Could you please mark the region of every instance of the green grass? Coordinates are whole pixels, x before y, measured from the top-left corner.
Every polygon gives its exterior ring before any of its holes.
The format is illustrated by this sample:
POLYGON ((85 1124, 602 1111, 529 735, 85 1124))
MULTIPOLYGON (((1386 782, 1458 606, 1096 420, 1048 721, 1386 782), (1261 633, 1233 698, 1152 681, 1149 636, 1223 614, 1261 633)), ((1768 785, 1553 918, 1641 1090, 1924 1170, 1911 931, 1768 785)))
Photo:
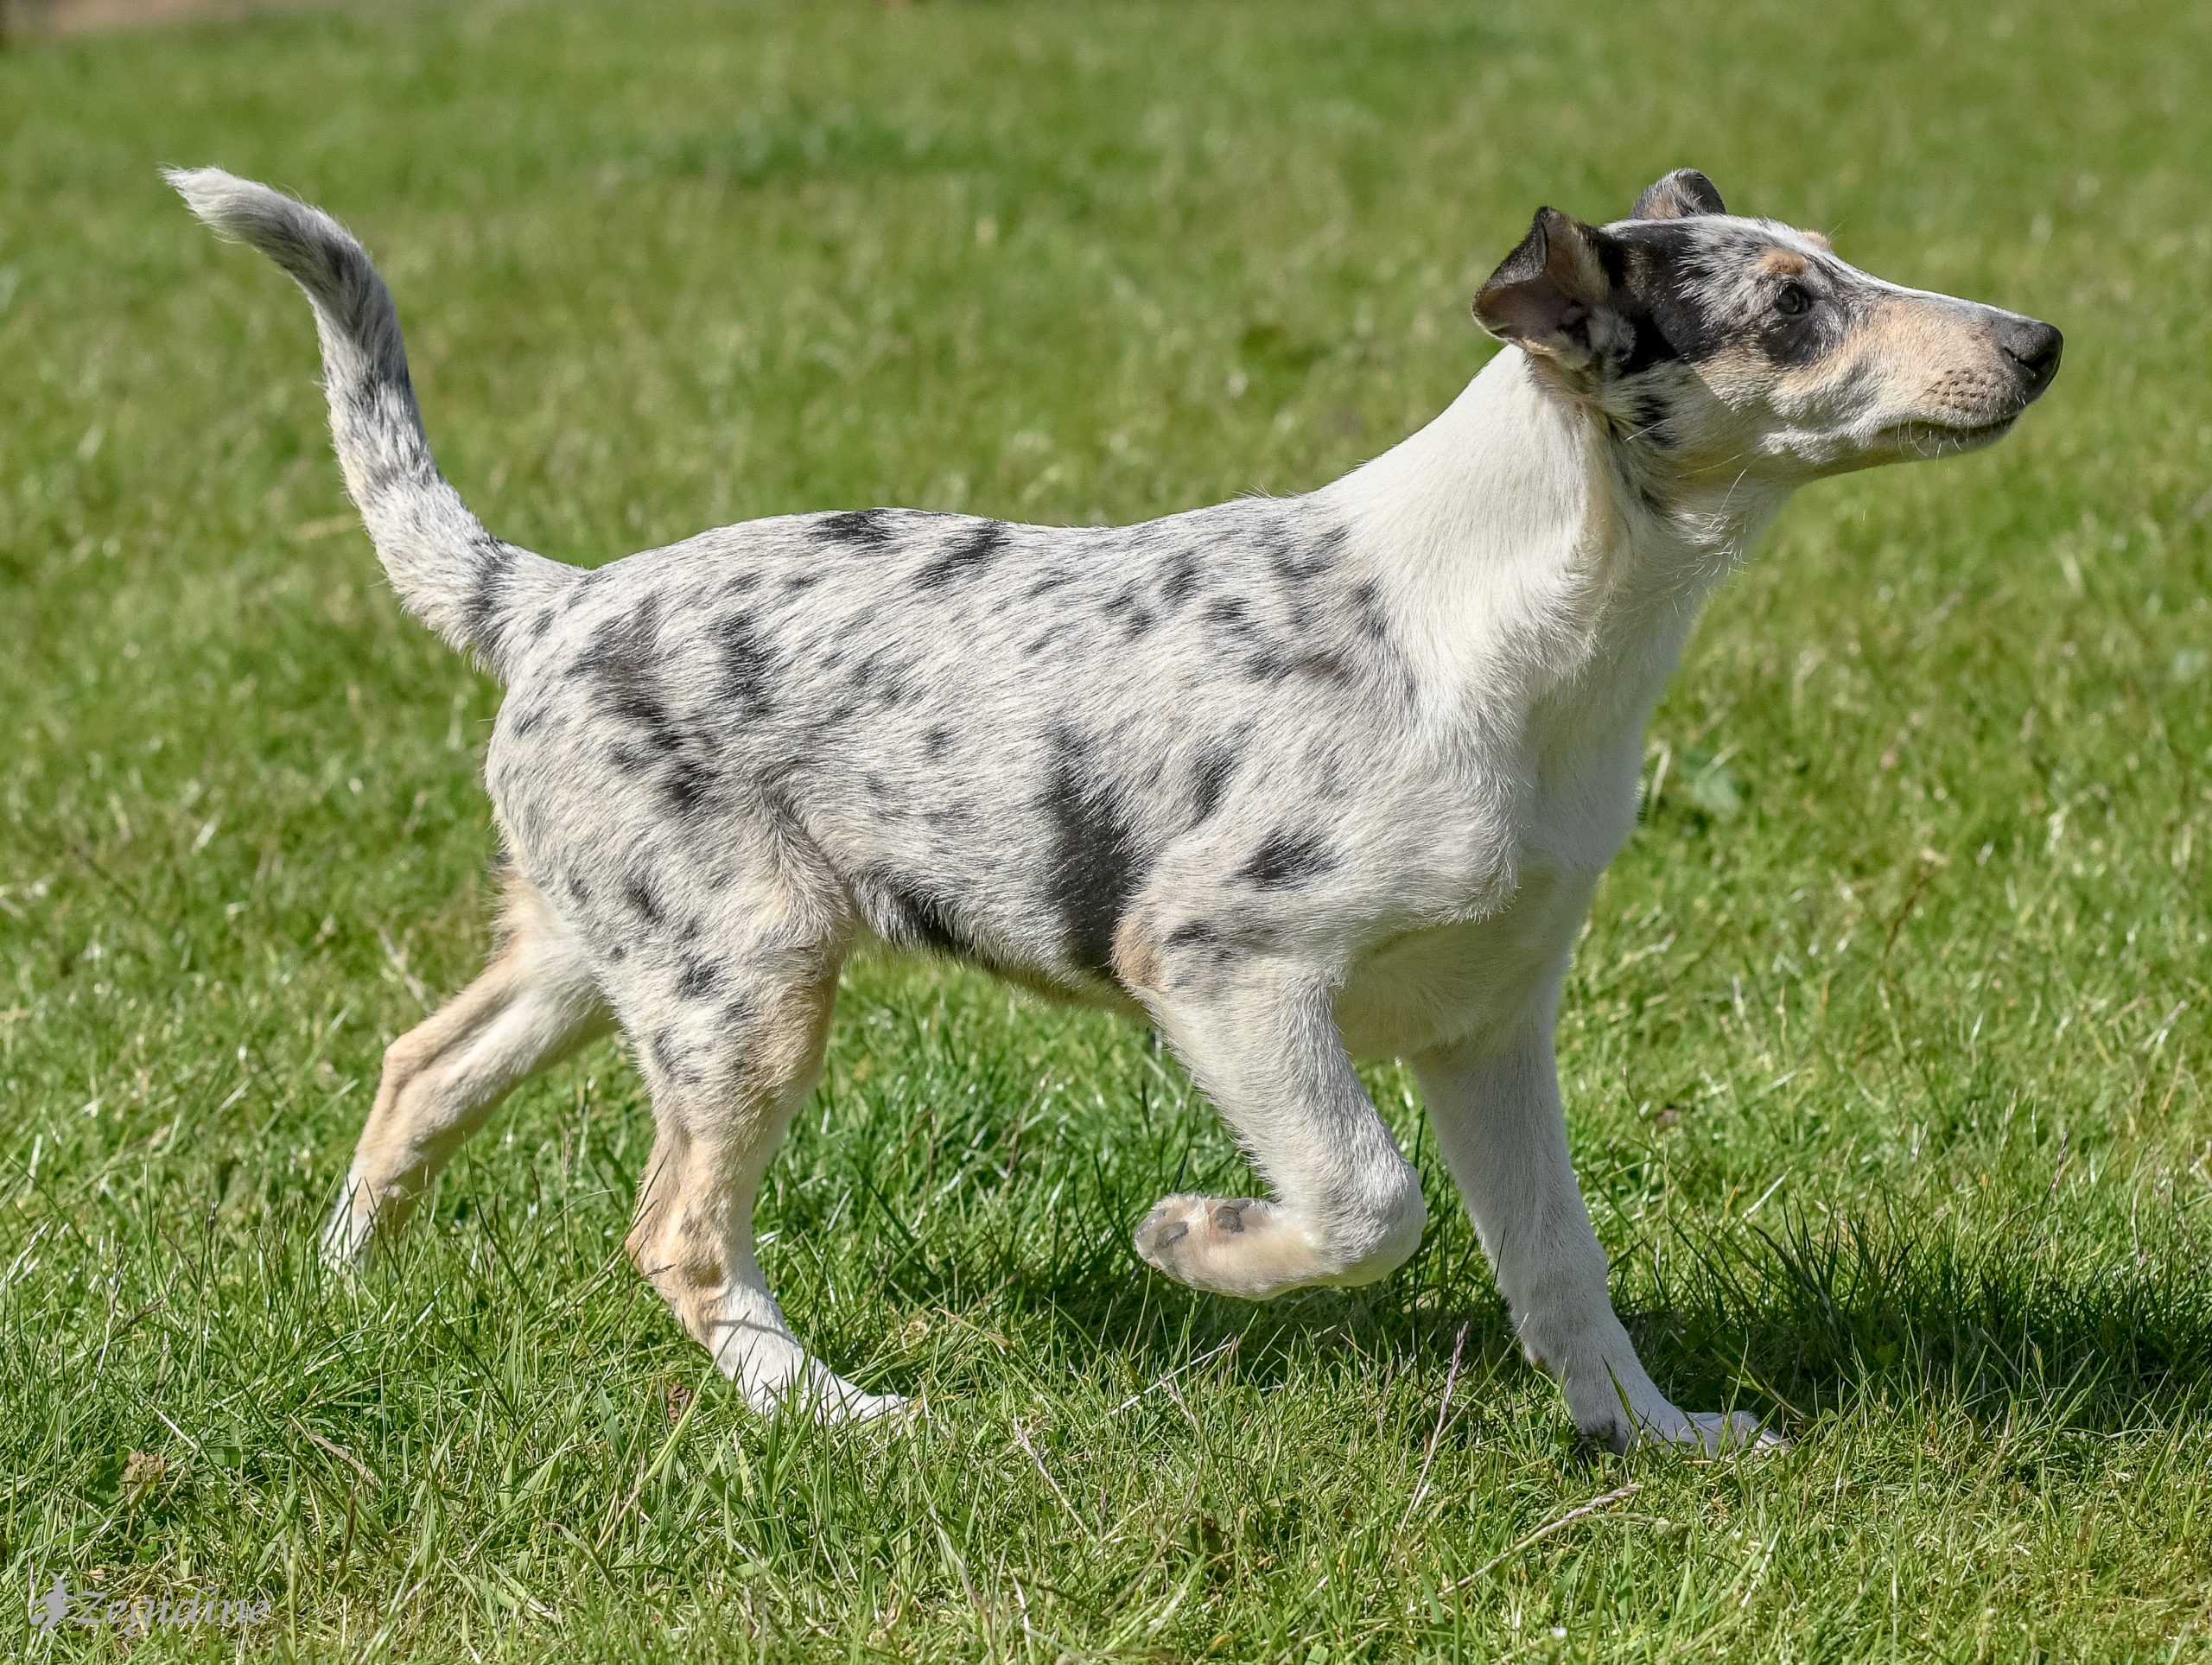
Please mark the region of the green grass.
MULTIPOLYGON (((31 48, 0 62, 0 1505, 5 1584, 270 1598, 249 1654, 696 1658, 2167 1658, 2212 1654, 2212 1113, 2203 1085, 2212 795, 2212 13, 2184 3, 1853 3, 715 6, 655 3, 397 8, 31 48), (1056 520, 1118 519, 1322 482, 1425 419, 1485 358, 1465 302, 1541 200, 1605 218, 1667 167, 1702 166, 1735 205, 1819 226, 1871 270, 2050 316, 2070 338, 2054 394, 1995 452, 1812 489, 1715 606, 1653 728, 1650 812, 1603 889, 1573 975, 1560 1044, 1583 1179, 1645 1360, 1681 1401, 1772 1412, 1798 1444, 1757 1465, 1579 1450, 1554 1391, 1525 1367, 1402 1073, 1370 1077, 1427 1176, 1435 1224, 1418 1260, 1378 1289, 1249 1307, 1175 1290, 1135 1262, 1127 1231, 1178 1179, 1236 1184, 1233 1144, 1141 1033, 944 971, 869 964, 849 971, 828 1073, 764 1194, 765 1260, 801 1335, 865 1385, 928 1395, 925 1429, 854 1438, 752 1420, 619 1255, 649 1114, 611 1045, 528 1087, 455 1166, 394 1261, 347 1287, 310 1254, 388 1039, 470 975, 485 948, 492 836, 476 774, 497 692, 398 613, 345 507, 324 438, 305 308, 270 269, 194 227, 154 172, 208 162, 297 187, 351 220, 386 262, 442 461, 503 536, 587 564, 743 516, 887 501, 1056 520)), ((32 1656, 135 1649, 81 1630, 32 1656)))

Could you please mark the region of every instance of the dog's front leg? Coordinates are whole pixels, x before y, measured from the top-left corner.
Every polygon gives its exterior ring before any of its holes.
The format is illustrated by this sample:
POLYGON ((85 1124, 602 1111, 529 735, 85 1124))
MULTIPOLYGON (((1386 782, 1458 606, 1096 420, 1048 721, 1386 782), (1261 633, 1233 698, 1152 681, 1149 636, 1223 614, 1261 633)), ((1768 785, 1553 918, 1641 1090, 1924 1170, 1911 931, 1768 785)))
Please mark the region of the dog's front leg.
POLYGON ((1247 961, 1141 991, 1161 1031, 1232 1126, 1278 1196, 1272 1201, 1177 1194, 1161 1200, 1136 1233, 1137 1251, 1154 1268, 1193 1287, 1256 1300, 1313 1284, 1356 1285, 1378 1280, 1400 1265, 1416 1248, 1426 1218, 1418 1179, 1360 1085, 1338 1034, 1325 976, 1305 966, 1278 961, 1247 961))
POLYGON ((1518 1338, 1531 1361, 1559 1380, 1580 1429, 1619 1451, 1647 1439, 1716 1450, 1781 1444, 1746 1413, 1683 1413, 1671 1403, 1646 1373, 1609 1300, 1606 1256, 1597 1238, 1571 1165, 1553 1048, 1555 999, 1544 1001, 1505 1038, 1465 1042, 1414 1059, 1439 1141, 1512 1312, 1518 1338))

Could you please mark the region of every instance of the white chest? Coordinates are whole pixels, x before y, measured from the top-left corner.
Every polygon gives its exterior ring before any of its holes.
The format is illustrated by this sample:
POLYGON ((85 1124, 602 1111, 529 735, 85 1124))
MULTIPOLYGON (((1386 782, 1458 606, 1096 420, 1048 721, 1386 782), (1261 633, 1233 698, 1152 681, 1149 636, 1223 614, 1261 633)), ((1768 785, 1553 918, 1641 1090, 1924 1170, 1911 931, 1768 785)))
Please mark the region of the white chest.
POLYGON ((1337 1001, 1337 1018, 1348 1048, 1357 1058, 1405 1056, 1477 1034, 1505 1031, 1523 1019, 1548 990, 1564 967, 1588 907, 1598 872, 1533 867, 1522 869, 1514 898, 1504 909, 1485 917, 1408 932, 1379 944, 1358 960, 1337 1001))
POLYGON ((1640 779, 1642 722, 1628 719, 1582 732, 1576 744, 1536 748, 1517 771, 1525 784, 1513 797, 1510 859, 1500 865, 1511 884, 1503 906, 1477 917, 1404 931, 1384 940, 1357 959, 1336 1005, 1347 1046, 1358 1057, 1402 1056, 1477 1034, 1510 1028, 1550 993, 1567 962, 1597 882, 1632 829, 1640 779))

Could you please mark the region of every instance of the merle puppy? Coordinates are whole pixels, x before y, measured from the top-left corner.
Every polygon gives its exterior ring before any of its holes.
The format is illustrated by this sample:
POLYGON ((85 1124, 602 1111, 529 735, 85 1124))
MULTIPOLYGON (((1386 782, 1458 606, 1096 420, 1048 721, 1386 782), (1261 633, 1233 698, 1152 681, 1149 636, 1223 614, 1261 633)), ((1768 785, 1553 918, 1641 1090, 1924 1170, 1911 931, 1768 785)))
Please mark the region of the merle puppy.
POLYGON ((1648 1376, 1608 1301, 1606 1266, 1571 1168, 1552 1052, 1556 1001, 1592 887, 1633 823, 1646 721, 1705 596, 1801 483, 1856 467, 1964 451, 2001 435, 2056 373, 2060 334, 2025 316, 1880 282, 1842 262, 1820 235, 1729 213, 1703 175, 1672 173, 1602 229, 1547 208, 1474 300, 1476 317, 1507 345, 1438 419, 1372 462, 1305 497, 1239 500, 1123 529, 1068 529, 893 508, 779 518, 721 529, 587 573, 492 537, 435 469, 421 427, 391 298, 360 245, 333 219, 265 187, 207 169, 170 175, 197 215, 274 258, 313 302, 340 463, 403 604, 507 683, 486 772, 512 874, 494 960, 454 1002, 392 1045, 327 1243, 343 1260, 393 1226, 505 1090, 614 1023, 650 1084, 658 1131, 628 1245, 639 1268, 754 1405, 857 1420, 899 1409, 811 1359, 787 1327, 754 1257, 752 1208, 765 1166, 818 1070, 842 960, 866 940, 957 956, 1033 987, 1153 1022, 1243 1140, 1273 1198, 1165 1198, 1136 1231, 1144 1260, 1192 1287, 1246 1297, 1382 1278, 1413 1253, 1426 1220, 1419 1181, 1355 1077, 1354 1057, 1408 1058, 1529 1357, 1559 1379, 1579 1427, 1619 1446, 1649 1439, 1713 1449, 1763 1438, 1751 1418, 1679 1411, 1648 1376))

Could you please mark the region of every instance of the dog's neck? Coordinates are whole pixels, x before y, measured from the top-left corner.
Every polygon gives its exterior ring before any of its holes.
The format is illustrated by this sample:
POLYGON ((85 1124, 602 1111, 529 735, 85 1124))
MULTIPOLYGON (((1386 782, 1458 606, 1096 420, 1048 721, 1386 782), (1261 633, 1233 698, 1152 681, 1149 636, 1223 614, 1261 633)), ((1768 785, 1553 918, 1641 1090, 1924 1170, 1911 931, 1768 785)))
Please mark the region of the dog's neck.
POLYGON ((1323 499, 1349 520, 1355 556, 1378 580, 1421 691, 1425 723, 1493 728, 1594 705, 1641 720, 1675 664, 1700 604, 1779 508, 1786 491, 1738 480, 1698 487, 1669 483, 1659 473, 1664 460, 1646 456, 1517 347, 1500 353, 1440 416, 1399 445, 1324 490, 1323 499))

